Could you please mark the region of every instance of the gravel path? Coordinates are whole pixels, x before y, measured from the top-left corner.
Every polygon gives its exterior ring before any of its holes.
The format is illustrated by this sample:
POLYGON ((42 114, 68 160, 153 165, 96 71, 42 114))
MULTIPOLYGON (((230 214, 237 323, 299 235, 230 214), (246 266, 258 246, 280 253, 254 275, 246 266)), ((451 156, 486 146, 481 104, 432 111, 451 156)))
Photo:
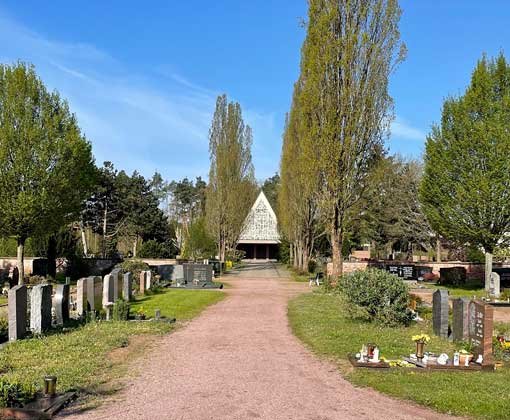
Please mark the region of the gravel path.
POLYGON ((307 289, 307 285, 290 281, 272 265, 249 265, 235 277, 227 278, 233 288, 227 290, 228 298, 210 308, 186 327, 164 338, 158 346, 136 363, 144 367, 143 372, 112 400, 106 402, 99 408, 88 412, 66 415, 67 419, 219 419, 317 420, 342 419, 435 419, 448 418, 432 411, 386 397, 372 390, 355 388, 341 377, 335 367, 314 357, 290 332, 287 319, 287 300, 292 296, 307 289))

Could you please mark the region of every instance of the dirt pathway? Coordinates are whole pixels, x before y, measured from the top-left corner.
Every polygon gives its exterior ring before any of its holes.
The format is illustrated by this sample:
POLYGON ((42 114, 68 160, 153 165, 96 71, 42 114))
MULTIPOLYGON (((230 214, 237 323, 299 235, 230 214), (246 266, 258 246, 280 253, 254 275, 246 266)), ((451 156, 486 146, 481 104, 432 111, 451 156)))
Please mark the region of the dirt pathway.
POLYGON ((291 333, 287 319, 287 299, 307 288, 306 284, 292 282, 270 265, 250 265, 235 277, 227 278, 233 288, 227 290, 228 298, 207 310, 185 328, 165 337, 159 346, 136 363, 145 367, 142 374, 129 384, 114 400, 105 402, 99 409, 65 417, 71 419, 266 419, 270 420, 289 419, 325 420, 334 419, 438 419, 446 417, 408 403, 397 401, 367 389, 357 389, 342 378, 334 367, 314 357, 291 333))

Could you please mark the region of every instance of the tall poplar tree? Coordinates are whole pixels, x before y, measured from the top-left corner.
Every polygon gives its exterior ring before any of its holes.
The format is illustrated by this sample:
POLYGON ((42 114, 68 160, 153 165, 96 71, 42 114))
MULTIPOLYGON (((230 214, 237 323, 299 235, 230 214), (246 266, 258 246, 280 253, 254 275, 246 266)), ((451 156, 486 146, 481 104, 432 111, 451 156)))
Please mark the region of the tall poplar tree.
POLYGON ((209 135, 210 163, 209 182, 206 193, 206 218, 208 229, 217 242, 220 260, 224 261, 228 251, 235 248, 243 227, 245 219, 256 197, 257 188, 255 180, 251 154, 252 136, 251 128, 243 122, 240 104, 232 102, 228 102, 226 94, 217 98, 216 107, 209 135))
POLYGON ((55 92, 48 92, 42 81, 38 78, 33 67, 20 63, 12 66, 0 65, 0 235, 16 237, 18 245, 17 255, 18 259, 19 281, 22 285, 24 278, 24 247, 26 239, 35 235, 43 235, 55 232, 66 223, 73 221, 77 216, 95 181, 95 169, 90 144, 81 133, 74 116, 69 110, 67 103, 55 92))
POLYGON ((349 221, 349 214, 364 193, 371 164, 380 154, 393 114, 392 100, 388 93, 388 79, 395 66, 405 58, 405 47, 400 41, 398 26, 401 13, 397 0, 309 0, 307 34, 302 50, 301 73, 303 84, 300 100, 302 111, 310 119, 306 141, 313 143, 314 159, 320 172, 321 184, 321 213, 327 223, 332 246, 333 264, 333 275, 342 275, 342 247, 349 221))
POLYGON ((496 60, 480 59, 473 73, 470 85, 463 96, 446 100, 443 106, 441 124, 434 127, 427 140, 425 158, 425 172, 420 191, 425 212, 433 228, 446 239, 483 248, 486 255, 485 286, 488 291, 492 269, 492 255, 497 245, 507 245, 510 241, 510 159, 510 67, 502 53, 496 60))

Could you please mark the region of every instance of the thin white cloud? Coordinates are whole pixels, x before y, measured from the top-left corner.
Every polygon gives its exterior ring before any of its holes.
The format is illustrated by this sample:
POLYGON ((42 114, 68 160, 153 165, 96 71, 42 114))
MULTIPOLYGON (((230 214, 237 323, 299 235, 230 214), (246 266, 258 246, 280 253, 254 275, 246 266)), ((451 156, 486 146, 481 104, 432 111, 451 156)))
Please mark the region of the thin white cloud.
POLYGON ((395 120, 391 123, 391 135, 396 138, 408 140, 425 141, 426 135, 421 129, 411 126, 408 122, 397 116, 395 120))

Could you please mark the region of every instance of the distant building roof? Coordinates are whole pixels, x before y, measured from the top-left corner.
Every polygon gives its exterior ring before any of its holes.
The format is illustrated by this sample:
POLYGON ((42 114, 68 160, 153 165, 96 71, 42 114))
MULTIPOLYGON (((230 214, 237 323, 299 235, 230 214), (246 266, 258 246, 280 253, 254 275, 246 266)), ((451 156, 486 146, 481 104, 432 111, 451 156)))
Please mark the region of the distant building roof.
POLYGON ((243 230, 240 236, 238 243, 250 243, 275 244, 280 242, 280 237, 278 229, 277 217, 263 191, 261 191, 247 217, 245 221, 243 230))

